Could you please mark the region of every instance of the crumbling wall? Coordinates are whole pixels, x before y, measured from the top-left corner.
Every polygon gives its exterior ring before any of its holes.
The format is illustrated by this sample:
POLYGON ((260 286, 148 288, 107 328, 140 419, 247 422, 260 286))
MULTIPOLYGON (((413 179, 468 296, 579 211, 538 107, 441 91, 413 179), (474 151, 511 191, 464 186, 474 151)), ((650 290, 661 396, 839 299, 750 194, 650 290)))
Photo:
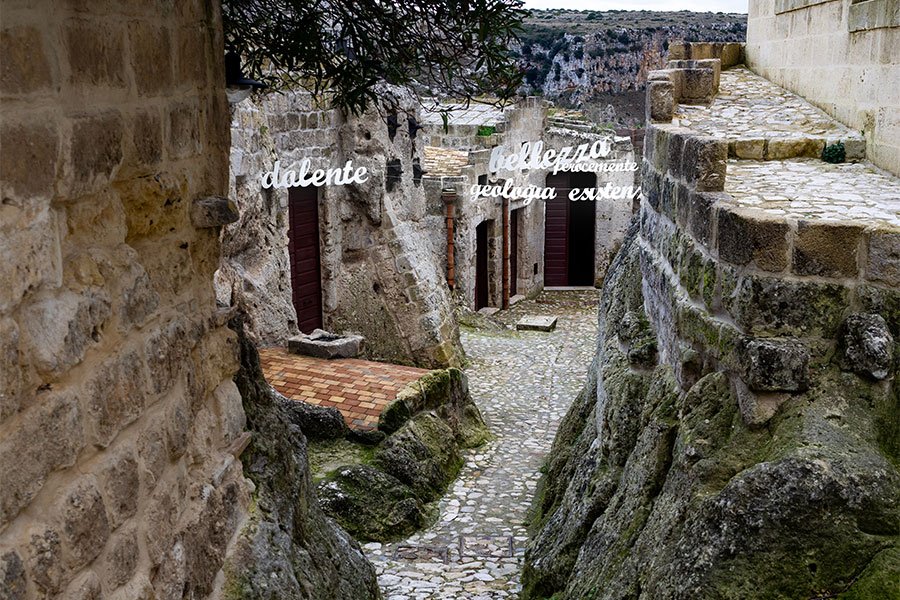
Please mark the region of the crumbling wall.
POLYGON ((877 165, 900 175, 900 66, 900 23, 896 3, 889 0, 871 0, 864 2, 853 0, 750 0, 749 7, 746 53, 748 66, 768 79, 802 96, 848 126, 864 132, 868 143, 868 158, 877 165))
POLYGON ((232 184, 242 219, 223 234, 224 260, 216 279, 220 300, 243 307, 249 315, 249 334, 260 343, 281 344, 298 329, 291 294, 287 240, 288 190, 262 189, 260 176, 280 158, 282 169, 309 157, 313 169, 343 166, 350 159, 355 167, 367 166, 369 179, 363 184, 319 188, 319 222, 324 325, 329 330, 358 332, 366 337, 366 353, 372 358, 430 367, 458 364, 461 353, 448 290, 444 281, 444 263, 435 250, 442 232, 441 206, 427 206, 417 168, 421 147, 417 134, 418 114, 414 102, 399 90, 384 90, 393 100, 358 118, 316 106, 308 94, 296 92, 268 96, 237 106, 233 119, 232 184), (388 161, 399 161, 400 174, 388 177, 388 161), (388 126, 388 115, 397 114, 397 128, 388 126))
POLYGON ((900 282, 897 278, 896 230, 845 222, 795 221, 736 204, 724 190, 729 140, 703 136, 665 120, 666 103, 715 93, 714 68, 703 73, 651 74, 648 89, 649 126, 646 139, 641 212, 608 276, 600 304, 598 346, 589 381, 562 423, 536 501, 534 535, 525 557, 524 598, 543 598, 559 593, 568 598, 871 597, 897 596, 897 561, 900 554, 900 470, 896 344, 900 330, 900 282), (673 81, 686 87, 673 95, 673 81))
POLYGON ((231 378, 237 367, 234 339, 216 308, 212 279, 219 253, 218 227, 197 227, 190 218, 195 199, 226 193, 228 140, 221 21, 216 2, 60 2, 4 2, 0 40, 0 92, 3 102, 0 161, 0 509, 0 598, 162 598, 205 597, 216 590, 227 545, 247 511, 247 485, 232 454, 245 426, 241 399, 231 378))

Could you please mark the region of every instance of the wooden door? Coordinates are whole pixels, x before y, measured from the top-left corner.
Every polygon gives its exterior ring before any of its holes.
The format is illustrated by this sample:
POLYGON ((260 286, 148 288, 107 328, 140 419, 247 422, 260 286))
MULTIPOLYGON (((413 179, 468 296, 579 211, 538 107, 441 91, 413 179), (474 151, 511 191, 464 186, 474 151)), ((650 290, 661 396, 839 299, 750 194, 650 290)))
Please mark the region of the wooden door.
POLYGON ((509 263, 509 274, 510 280, 509 284, 510 296, 517 295, 518 263, 519 259, 518 250, 519 245, 518 242, 519 220, 522 213, 522 209, 517 209, 512 211, 510 216, 509 245, 510 250, 509 263))
POLYGON ((289 189, 289 250, 291 273, 292 297, 297 316, 297 324, 301 332, 308 333, 314 329, 322 327, 322 298, 319 240, 318 207, 318 189, 313 187, 294 187, 289 189))
POLYGON ((545 201, 544 279, 544 286, 568 286, 568 257, 569 201, 567 196, 569 191, 569 178, 567 172, 547 176, 546 186, 557 188, 557 198, 545 201))
POLYGON ((476 227, 476 274, 475 297, 475 309, 478 310, 489 305, 488 280, 488 222, 483 222, 476 227))

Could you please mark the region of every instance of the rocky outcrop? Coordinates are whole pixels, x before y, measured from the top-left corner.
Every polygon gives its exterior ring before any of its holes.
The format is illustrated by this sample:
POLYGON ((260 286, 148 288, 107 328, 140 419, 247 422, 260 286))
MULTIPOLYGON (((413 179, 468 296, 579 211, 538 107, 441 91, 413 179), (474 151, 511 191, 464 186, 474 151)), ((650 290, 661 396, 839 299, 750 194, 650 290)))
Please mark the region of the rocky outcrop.
POLYGON ((456 368, 430 372, 401 391, 381 415, 379 430, 387 436, 367 453, 354 453, 359 462, 339 466, 324 473, 317 490, 324 510, 359 540, 387 541, 404 537, 425 526, 436 514, 430 504, 440 499, 463 465, 462 450, 482 445, 490 436, 480 413, 470 396, 465 375, 456 368))
POLYGON ((335 428, 331 420, 321 415, 311 417, 305 412, 297 414, 293 403, 278 395, 264 380, 256 349, 244 333, 242 322, 232 321, 239 334, 241 366, 235 380, 244 402, 248 429, 252 434, 252 441, 241 457, 245 474, 255 485, 252 508, 227 560, 224 598, 238 600, 293 598, 307 600, 364 600, 380 598, 374 570, 355 541, 322 512, 311 481, 307 459, 307 439, 298 424, 324 423, 329 431, 335 428))
MULTIPOLYGON (((525 598, 619 599, 828 597, 883 598, 898 595, 897 560, 900 544, 900 457, 898 453, 900 393, 896 385, 873 378, 871 364, 883 364, 884 322, 895 335, 900 326, 897 291, 878 290, 880 318, 847 319, 842 347, 866 350, 844 350, 841 359, 825 348, 813 349, 809 386, 789 394, 764 424, 750 423, 742 415, 738 392, 726 373, 685 352, 681 357, 694 367, 677 371, 664 360, 654 366, 632 354, 635 339, 645 339, 647 318, 647 256, 642 257, 641 238, 634 228, 612 267, 600 306, 600 337, 590 380, 562 423, 538 494, 534 535, 527 552, 524 576, 525 598), (622 323, 637 323, 638 336, 622 323)), ((774 375, 796 367, 763 361, 758 366, 774 375)))

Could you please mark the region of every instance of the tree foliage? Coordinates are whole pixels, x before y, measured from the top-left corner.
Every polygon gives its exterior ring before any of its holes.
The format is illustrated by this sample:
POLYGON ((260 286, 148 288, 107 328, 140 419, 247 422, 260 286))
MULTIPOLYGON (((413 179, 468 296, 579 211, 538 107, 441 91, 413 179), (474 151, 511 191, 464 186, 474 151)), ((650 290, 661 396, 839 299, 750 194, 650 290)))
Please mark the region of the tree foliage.
POLYGON ((236 51, 243 57, 245 74, 276 89, 299 86, 319 97, 327 95, 335 106, 359 114, 377 99, 376 86, 381 81, 399 85, 423 84, 429 93, 468 99, 487 93, 501 99, 512 97, 521 82, 521 73, 508 51, 526 14, 519 0, 405 0, 398 2, 379 0, 223 0, 222 8, 226 51, 236 51))

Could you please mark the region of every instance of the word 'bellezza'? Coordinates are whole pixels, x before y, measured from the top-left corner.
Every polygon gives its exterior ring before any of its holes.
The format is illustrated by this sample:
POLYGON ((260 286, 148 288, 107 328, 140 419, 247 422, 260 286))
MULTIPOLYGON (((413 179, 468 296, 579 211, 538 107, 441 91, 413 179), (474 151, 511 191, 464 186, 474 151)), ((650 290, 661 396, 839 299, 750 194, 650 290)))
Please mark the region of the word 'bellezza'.
POLYGON ((585 143, 576 147, 566 146, 558 150, 550 149, 544 151, 543 141, 523 143, 518 152, 507 154, 505 148, 501 146, 496 147, 492 150, 489 163, 489 171, 493 174, 503 171, 516 171, 524 169, 552 169, 552 173, 556 174, 560 171, 572 170, 575 165, 588 161, 594 161, 607 157, 612 150, 612 139, 608 136, 595 141, 591 144, 585 143))
POLYGON ((298 172, 290 168, 282 171, 280 161, 275 162, 272 170, 261 175, 263 188, 282 188, 333 185, 343 185, 357 183, 365 183, 368 179, 367 167, 360 167, 354 170, 352 166, 352 160, 348 160, 344 166, 328 169, 316 169, 310 174, 311 163, 308 157, 301 161, 298 172))

